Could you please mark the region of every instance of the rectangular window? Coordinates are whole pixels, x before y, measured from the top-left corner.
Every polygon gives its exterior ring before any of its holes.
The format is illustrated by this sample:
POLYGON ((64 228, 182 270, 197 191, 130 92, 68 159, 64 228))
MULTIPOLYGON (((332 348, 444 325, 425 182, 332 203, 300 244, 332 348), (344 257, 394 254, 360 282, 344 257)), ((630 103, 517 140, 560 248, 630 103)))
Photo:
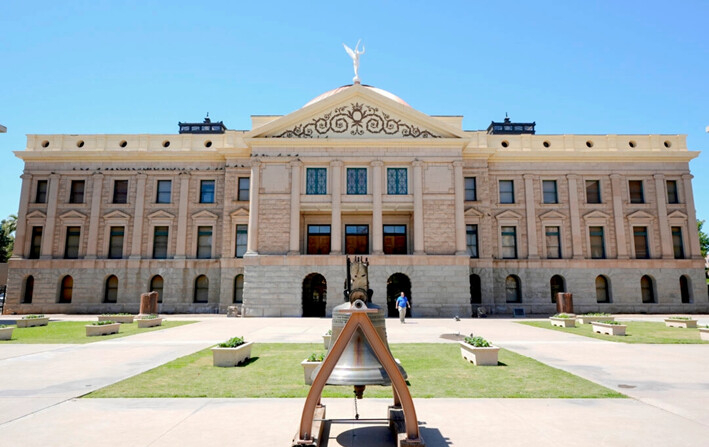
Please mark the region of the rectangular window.
POLYGON ((200 203, 215 203, 215 180, 202 180, 200 183, 200 203))
POLYGON ((630 180, 629 183, 629 188, 630 202, 636 204, 645 203, 644 199, 643 182, 639 180, 630 180))
POLYGON ((516 231, 516 227, 512 226, 504 226, 501 228, 502 242, 502 259, 517 259, 516 231))
POLYGON ((345 250, 346 254, 369 254, 369 225, 346 225, 345 230, 345 250))
POLYGON ((545 231, 547 258, 550 259, 561 259, 561 253, 560 230, 558 226, 549 226, 545 227, 545 231))
POLYGON ((684 259, 684 248, 683 244, 682 231, 681 227, 672 226, 671 229, 673 245, 674 257, 676 259, 684 259))
POLYGON ((238 198, 237 196, 238 201, 249 201, 250 197, 250 177, 239 177, 238 180, 238 198))
POLYGON ((307 250, 307 254, 329 254, 331 247, 331 225, 308 225, 307 250))
POLYGON ((327 168, 306 168, 306 194, 311 195, 323 195, 327 194, 327 168))
POLYGON ((472 258, 479 258, 478 245, 478 225, 466 225, 466 242, 468 255, 472 258))
POLYGON ((404 195, 408 194, 407 168, 387 168, 387 194, 392 195, 404 195))
POLYGON ((601 199, 600 180, 586 180, 585 185, 586 183, 586 202, 590 204, 601 204, 601 199))
POLYGON ((121 259, 123 256, 124 234, 124 227, 120 226, 111 226, 110 229, 110 237, 108 257, 110 259, 121 259))
POLYGON ((197 252, 197 259, 210 259, 212 250, 212 231, 213 231, 211 226, 199 226, 198 229, 197 252))
POLYGON ((476 177, 465 177, 465 201, 477 201, 476 181, 476 177))
POLYGON ((666 181, 667 195, 667 202, 670 204, 678 204, 679 200, 677 188, 677 181, 673 180, 666 181))
POLYGON ((383 225, 383 250, 385 254, 407 254, 407 242, 406 225, 383 225))
POLYGON ((556 180, 542 180, 543 194, 543 203, 548 204, 554 204, 558 203, 557 184, 556 180))
POLYGON ((85 184, 84 180, 71 180, 71 189, 70 194, 69 203, 84 203, 84 192, 85 184))
POLYGON ((29 256, 30 259, 39 259, 41 252, 41 245, 42 241, 43 227, 39 226, 32 227, 31 242, 29 256))
POLYGON ((37 180, 37 188, 36 192, 35 203, 47 203, 48 180, 37 180))
POLYGON ((78 259, 80 240, 80 227, 76 226, 68 227, 67 228, 65 246, 64 259, 78 259))
POLYGON ((248 236, 248 225, 244 224, 240 224, 236 226, 236 238, 235 257, 242 258, 246 252, 247 248, 248 236))
POLYGON ((647 259, 650 257, 648 247, 647 227, 633 227, 633 233, 635 252, 635 257, 638 259, 647 259))
POLYGON ((514 184, 513 180, 499 180, 499 199, 501 204, 511 204, 515 203, 514 196, 514 184))
POLYGON ((118 204, 123 204, 127 203, 128 195, 128 180, 115 180, 114 183, 113 199, 113 203, 118 204))
POLYGON ((171 203, 171 188, 172 180, 157 180, 157 188, 156 203, 166 204, 171 203))
POLYGON ((591 259, 603 259, 607 256, 605 255, 604 236, 604 231, 603 227, 599 226, 593 226, 589 228, 589 232, 591 248, 591 259))
POLYGON ((166 259, 167 257, 168 248, 169 226, 154 226, 153 249, 153 259, 166 259))
POLYGON ((347 195, 363 195, 367 194, 367 168, 347 168, 347 195))

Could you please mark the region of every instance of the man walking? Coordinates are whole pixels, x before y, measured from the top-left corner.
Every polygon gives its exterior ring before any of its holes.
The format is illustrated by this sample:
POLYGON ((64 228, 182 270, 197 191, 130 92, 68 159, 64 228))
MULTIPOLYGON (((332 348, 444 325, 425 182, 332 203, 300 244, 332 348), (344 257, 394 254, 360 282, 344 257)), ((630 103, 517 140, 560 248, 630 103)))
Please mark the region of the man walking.
POLYGON ((398 310, 399 314, 400 322, 405 324, 405 320, 407 308, 411 308, 409 302, 403 290, 400 295, 396 301, 396 306, 398 310))

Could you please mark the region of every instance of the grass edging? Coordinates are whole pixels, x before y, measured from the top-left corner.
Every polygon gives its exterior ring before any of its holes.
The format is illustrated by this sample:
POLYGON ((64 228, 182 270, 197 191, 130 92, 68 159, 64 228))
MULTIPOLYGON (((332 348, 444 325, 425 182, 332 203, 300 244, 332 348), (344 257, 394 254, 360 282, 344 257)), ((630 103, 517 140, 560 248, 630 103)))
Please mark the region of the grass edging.
POLYGON ((663 322, 653 322, 623 321, 622 323, 627 326, 625 336, 613 336, 594 333, 590 324, 578 324, 574 327, 565 328, 552 326, 549 321, 519 321, 517 323, 540 328, 552 330, 598 339, 615 342, 635 344, 705 344, 709 342, 700 340, 699 329, 674 328, 666 327, 663 322))

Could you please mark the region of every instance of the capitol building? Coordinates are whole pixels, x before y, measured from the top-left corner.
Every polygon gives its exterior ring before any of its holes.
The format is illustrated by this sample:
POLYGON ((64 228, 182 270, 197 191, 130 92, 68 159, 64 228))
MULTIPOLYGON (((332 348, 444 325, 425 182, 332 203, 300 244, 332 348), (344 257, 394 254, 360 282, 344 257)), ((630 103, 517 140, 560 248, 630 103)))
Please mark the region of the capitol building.
POLYGON ((221 122, 179 123, 179 134, 28 135, 26 148, 15 153, 24 163, 14 254, 10 261, 6 313, 70 313, 137 312, 142 292, 158 291, 161 312, 223 312, 235 304, 247 316, 328 316, 343 299, 347 255, 368 258, 372 301, 394 313, 393 301, 403 290, 411 300, 413 317, 471 316, 482 306, 488 314, 511 314, 515 308, 530 313, 554 313, 556 292, 571 292, 576 312, 709 313, 709 303, 697 228, 689 163, 699 152, 687 150, 685 135, 537 135, 534 123, 503 119, 479 125, 486 130, 462 130, 462 116, 431 116, 417 110, 389 91, 357 83, 326 92, 286 116, 252 116, 252 130, 230 130, 221 122))

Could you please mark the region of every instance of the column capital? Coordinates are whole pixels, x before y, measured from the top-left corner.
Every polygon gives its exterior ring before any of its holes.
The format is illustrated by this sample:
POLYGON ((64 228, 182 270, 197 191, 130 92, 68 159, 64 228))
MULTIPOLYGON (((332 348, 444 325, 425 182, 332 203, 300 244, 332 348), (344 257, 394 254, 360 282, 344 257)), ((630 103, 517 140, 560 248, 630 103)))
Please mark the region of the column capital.
POLYGON ((93 177, 104 176, 103 172, 99 171, 96 171, 92 173, 92 175, 93 177))
POLYGON ((23 180, 31 180, 32 176, 33 175, 28 172, 25 172, 19 176, 23 180))
POLYGON ((379 167, 383 166, 383 161, 379 160, 374 160, 370 162, 370 166, 375 167, 379 167))
POLYGON ((530 174, 523 174, 524 181, 525 180, 533 180, 535 176, 536 175, 530 174))
POLYGON ((302 161, 298 160, 293 160, 289 162, 290 167, 293 168, 298 168, 302 166, 304 166, 303 165, 302 161))
POLYGON ((688 173, 684 174, 681 175, 682 179, 687 180, 691 180, 695 177, 692 174, 688 173))
POLYGON ((661 173, 657 173, 659 174, 653 174, 653 177, 658 180, 663 180, 665 177, 665 175, 661 173))
POLYGON ((147 174, 146 174, 142 172, 137 172, 136 177, 140 180, 147 178, 147 174))
POLYGON ((464 163, 463 161, 459 160, 452 162, 452 165, 457 168, 458 167, 463 167, 464 163))
POLYGON ((412 166, 415 167, 421 167, 425 164, 424 163, 423 161, 417 159, 412 162, 412 166))
POLYGON ((187 177, 191 176, 191 172, 186 170, 183 170, 178 173, 178 176, 182 176, 187 177))
POLYGON ((610 176, 611 179, 614 180, 622 178, 622 175, 618 173, 611 173, 610 176))
POLYGON ((253 168, 258 168, 260 167, 262 163, 260 160, 261 159, 254 159, 250 161, 250 166, 253 168))
POLYGON ((566 176, 567 180, 578 180, 580 176, 577 174, 567 174, 566 176))
POLYGON ((343 164, 344 163, 340 160, 331 160, 330 162, 330 166, 333 167, 341 167, 343 164))

